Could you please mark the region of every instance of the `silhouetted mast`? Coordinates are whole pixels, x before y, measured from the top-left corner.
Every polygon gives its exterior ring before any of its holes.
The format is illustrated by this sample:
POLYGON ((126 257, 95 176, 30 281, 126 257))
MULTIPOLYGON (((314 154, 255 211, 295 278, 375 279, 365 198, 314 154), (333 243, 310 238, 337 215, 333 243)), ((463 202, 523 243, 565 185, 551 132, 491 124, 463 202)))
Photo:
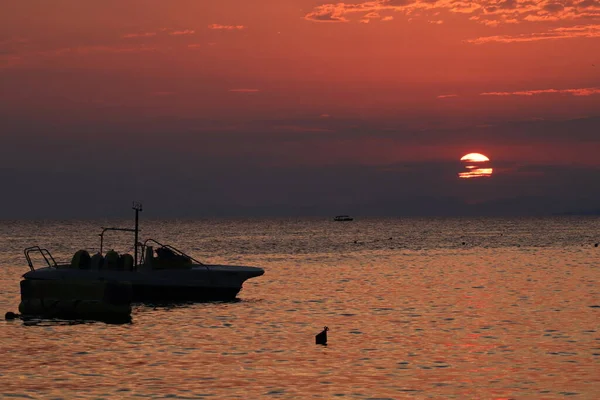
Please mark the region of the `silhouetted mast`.
POLYGON ((134 266, 138 266, 138 243, 139 221, 139 214, 142 210, 142 204, 143 203, 134 201, 132 207, 133 210, 135 210, 135 217, 134 240, 134 266))

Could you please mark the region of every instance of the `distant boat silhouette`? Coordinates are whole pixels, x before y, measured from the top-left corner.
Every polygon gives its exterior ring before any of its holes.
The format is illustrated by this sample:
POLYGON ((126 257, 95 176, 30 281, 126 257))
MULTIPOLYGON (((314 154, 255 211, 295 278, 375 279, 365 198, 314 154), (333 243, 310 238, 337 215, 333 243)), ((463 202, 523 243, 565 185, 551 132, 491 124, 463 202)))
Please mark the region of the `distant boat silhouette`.
POLYGON ((336 221, 353 221, 353 217, 346 215, 337 215, 339 216, 335 216, 333 220, 336 221))
POLYGON ((329 330, 327 326, 325 326, 322 332, 321 332, 315 336, 315 340, 317 345, 327 345, 327 331, 329 330))

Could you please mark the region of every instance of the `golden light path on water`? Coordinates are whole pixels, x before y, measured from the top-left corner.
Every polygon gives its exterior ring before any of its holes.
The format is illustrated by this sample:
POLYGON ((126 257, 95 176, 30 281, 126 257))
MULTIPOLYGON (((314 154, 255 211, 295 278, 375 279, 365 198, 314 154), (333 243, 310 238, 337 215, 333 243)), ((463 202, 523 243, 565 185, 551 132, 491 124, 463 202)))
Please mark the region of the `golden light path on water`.
POLYGON ((467 166, 466 168, 471 169, 468 171, 459 173, 458 176, 462 179, 469 179, 476 178, 489 177, 491 176, 493 172, 493 168, 477 168, 477 166, 467 166))

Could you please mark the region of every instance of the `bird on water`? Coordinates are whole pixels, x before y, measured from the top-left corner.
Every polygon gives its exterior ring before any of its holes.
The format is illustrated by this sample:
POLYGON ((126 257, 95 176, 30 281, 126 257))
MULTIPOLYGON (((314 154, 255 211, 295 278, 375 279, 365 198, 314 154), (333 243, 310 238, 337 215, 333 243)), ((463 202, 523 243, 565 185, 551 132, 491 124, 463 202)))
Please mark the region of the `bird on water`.
POLYGON ((329 330, 327 326, 325 326, 322 332, 321 332, 315 336, 316 344, 319 345, 327 345, 327 331, 329 330))
POLYGON ((20 317, 20 315, 13 312, 6 312, 5 316, 5 320, 12 320, 16 319, 20 317))

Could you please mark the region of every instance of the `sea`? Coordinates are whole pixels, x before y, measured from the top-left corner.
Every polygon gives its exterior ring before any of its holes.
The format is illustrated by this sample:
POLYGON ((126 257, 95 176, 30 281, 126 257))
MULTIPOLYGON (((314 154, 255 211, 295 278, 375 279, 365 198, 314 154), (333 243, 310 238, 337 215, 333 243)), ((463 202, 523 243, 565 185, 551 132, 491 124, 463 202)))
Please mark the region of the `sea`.
MULTIPOLYGON (((357 218, 351 222, 335 222, 329 218, 273 218, 170 220, 142 219, 141 236, 172 244, 204 262, 264 267, 265 275, 246 281, 236 301, 169 305, 134 305, 131 323, 117 325, 90 321, 0 320, 0 398, 51 399, 441 399, 600 399, 600 246, 600 217, 494 218, 357 218), (315 345, 315 335, 328 326, 328 345, 315 345)), ((0 312, 18 311, 20 276, 29 270, 22 249, 36 244, 49 249, 57 260, 69 260, 77 249, 98 250, 100 227, 134 225, 130 220, 56 220, 10 221, 0 221, 0 312)), ((121 252, 131 251, 133 239, 125 233, 112 232, 105 240, 106 246, 121 252)))

